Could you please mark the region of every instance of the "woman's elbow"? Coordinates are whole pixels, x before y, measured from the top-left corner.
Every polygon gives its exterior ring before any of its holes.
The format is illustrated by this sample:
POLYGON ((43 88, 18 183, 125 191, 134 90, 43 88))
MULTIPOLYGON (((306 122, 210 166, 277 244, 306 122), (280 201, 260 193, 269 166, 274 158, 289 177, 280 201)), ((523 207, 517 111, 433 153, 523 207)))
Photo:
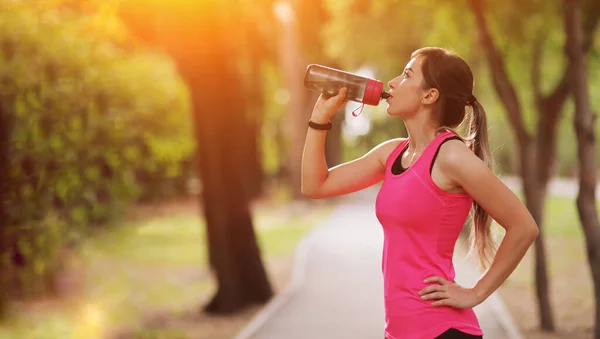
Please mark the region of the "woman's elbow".
POLYGON ((539 230, 536 224, 532 223, 533 224, 522 224, 518 226, 516 225, 507 230, 507 234, 510 233, 514 237, 514 239, 525 246, 531 246, 535 240, 539 235, 539 230))
POLYGON ((534 241, 539 235, 539 228, 536 223, 536 226, 535 224, 532 230, 532 235, 534 241))
POLYGON ((528 218, 522 218, 519 227, 514 228, 520 233, 520 237, 529 242, 533 243, 540 233, 539 228, 537 223, 531 215, 528 215, 528 218))
POLYGON ((539 229, 536 223, 534 223, 529 226, 528 226, 524 232, 525 233, 525 237, 529 240, 529 242, 533 243, 539 235, 539 229))
POLYGON ((317 191, 313 189, 309 189, 303 185, 301 187, 301 191, 302 195, 308 198, 313 199, 318 199, 320 198, 318 193, 317 191))
POLYGON ((313 199, 314 193, 310 191, 303 188, 301 190, 302 195, 305 197, 313 199))

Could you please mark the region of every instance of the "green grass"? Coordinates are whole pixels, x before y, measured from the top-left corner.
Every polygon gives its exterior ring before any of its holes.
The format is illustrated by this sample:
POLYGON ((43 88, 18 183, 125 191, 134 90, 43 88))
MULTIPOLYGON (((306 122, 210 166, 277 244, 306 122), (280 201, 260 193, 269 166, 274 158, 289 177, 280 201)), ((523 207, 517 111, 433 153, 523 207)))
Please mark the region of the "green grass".
POLYGON ((204 221, 197 216, 191 214, 169 218, 165 217, 155 218, 132 225, 124 225, 89 240, 82 249, 82 254, 87 258, 108 260, 113 259, 146 265, 159 266, 194 265, 205 261, 205 238, 204 234, 205 226, 204 221))
MULTIPOLYGON (((552 236, 583 237, 583 232, 581 227, 576 204, 576 200, 571 198, 557 197, 552 197, 546 203, 544 217, 544 233, 552 236)), ((597 201, 597 210, 600 215, 600 201, 597 201)))
MULTIPOLYGON (((542 222, 542 229, 543 235, 552 236, 577 237, 584 237, 580 223, 575 198, 561 197, 552 196, 554 197, 548 197, 545 202, 544 215, 542 222)), ((504 230, 496 224, 493 225, 501 235, 504 235, 504 230)), ((597 200, 597 210, 600 215, 600 200, 597 200)), ((522 194, 518 193, 519 198, 523 201, 522 194)))
POLYGON ((289 254, 291 249, 295 248, 298 242, 306 233, 308 229, 306 223, 305 217, 299 216, 292 217, 287 220, 284 227, 272 227, 261 230, 258 234, 258 242, 262 250, 263 255, 274 256, 289 254))
MULTIPOLYGON (((188 213, 170 217, 156 217, 121 225, 87 240, 80 249, 77 257, 81 267, 78 274, 83 280, 82 294, 74 301, 36 308, 29 305, 16 309, 15 315, 0 327, 0 339, 25 338, 37 339, 56 338, 104 338, 107 328, 126 328, 136 324, 143 315, 157 311, 178 312, 197 307, 202 297, 206 297, 214 286, 206 268, 205 224, 196 214, 188 213)), ((254 223, 263 257, 276 257, 292 253, 299 240, 328 212, 324 209, 297 216, 289 216, 269 210, 258 211, 254 216, 254 223)))

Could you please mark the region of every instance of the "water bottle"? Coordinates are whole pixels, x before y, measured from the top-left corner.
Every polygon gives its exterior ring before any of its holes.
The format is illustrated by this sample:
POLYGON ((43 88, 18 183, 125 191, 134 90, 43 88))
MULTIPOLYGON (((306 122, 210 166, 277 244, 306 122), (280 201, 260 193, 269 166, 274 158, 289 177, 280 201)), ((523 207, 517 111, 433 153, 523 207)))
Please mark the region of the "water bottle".
POLYGON ((307 89, 317 91, 322 93, 328 97, 336 95, 343 86, 347 88, 346 99, 368 105, 377 106, 381 99, 386 99, 391 96, 383 90, 383 83, 377 80, 368 78, 351 73, 316 64, 311 64, 307 67, 304 79, 304 85, 307 89))

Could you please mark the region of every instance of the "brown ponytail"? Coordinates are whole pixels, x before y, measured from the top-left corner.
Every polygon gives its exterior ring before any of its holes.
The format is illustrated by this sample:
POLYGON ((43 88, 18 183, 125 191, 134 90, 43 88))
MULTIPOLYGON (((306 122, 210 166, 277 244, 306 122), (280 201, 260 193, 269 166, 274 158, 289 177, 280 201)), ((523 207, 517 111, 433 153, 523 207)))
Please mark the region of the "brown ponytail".
MULTIPOLYGON (((473 222, 469 239, 470 245, 469 255, 476 252, 478 256, 480 267, 485 270, 489 265, 496 249, 496 246, 493 240, 491 232, 491 219, 487 212, 475 201, 473 202, 472 218, 473 222)), ((467 146, 491 169, 493 169, 493 163, 489 147, 487 128, 487 120, 485 111, 482 105, 475 99, 470 104, 472 110, 468 127, 467 146)))
MULTIPOLYGON (((426 47, 413 52, 412 59, 421 56, 425 57, 422 66, 424 81, 423 85, 425 89, 432 88, 437 88, 440 94, 433 117, 441 128, 448 128, 453 129, 466 123, 468 136, 464 140, 470 149, 488 166, 492 168, 492 160, 489 148, 486 115, 485 110, 473 95, 474 79, 470 68, 464 60, 454 53, 442 48, 434 47, 426 47), (472 108, 469 120, 465 119, 468 107, 472 108)), ((471 228, 469 254, 477 253, 480 265, 484 269, 488 268, 496 248, 491 235, 491 219, 482 207, 474 201, 472 211, 473 226, 471 228)))

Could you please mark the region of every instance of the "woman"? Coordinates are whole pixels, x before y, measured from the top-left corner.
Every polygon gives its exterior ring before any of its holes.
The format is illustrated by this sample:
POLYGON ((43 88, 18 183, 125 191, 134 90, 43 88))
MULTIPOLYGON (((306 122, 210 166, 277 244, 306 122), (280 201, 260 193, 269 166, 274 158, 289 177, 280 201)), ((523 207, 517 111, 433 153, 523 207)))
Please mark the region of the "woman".
POLYGON ((302 160, 302 193, 314 199, 337 196, 357 191, 383 181, 376 200, 376 215, 384 230, 384 243, 382 263, 386 320, 385 338, 409 339, 456 338, 482 338, 482 332, 472 308, 482 302, 501 285, 516 267, 538 234, 537 225, 523 204, 491 171, 485 111, 473 94, 473 75, 467 63, 455 54, 441 48, 423 48, 414 52, 403 73, 389 82, 388 115, 402 119, 408 132, 408 138, 393 139, 382 143, 360 158, 328 169, 324 154, 325 135, 334 113, 345 104, 345 88, 332 98, 319 97, 312 113, 302 160), (459 234, 472 210, 471 250, 476 250, 483 268, 488 268, 474 287, 466 288, 454 283, 453 250, 459 234), (506 230, 504 239, 495 253, 490 231, 491 218, 506 230), (452 130, 468 120, 468 137, 462 138, 452 130))

